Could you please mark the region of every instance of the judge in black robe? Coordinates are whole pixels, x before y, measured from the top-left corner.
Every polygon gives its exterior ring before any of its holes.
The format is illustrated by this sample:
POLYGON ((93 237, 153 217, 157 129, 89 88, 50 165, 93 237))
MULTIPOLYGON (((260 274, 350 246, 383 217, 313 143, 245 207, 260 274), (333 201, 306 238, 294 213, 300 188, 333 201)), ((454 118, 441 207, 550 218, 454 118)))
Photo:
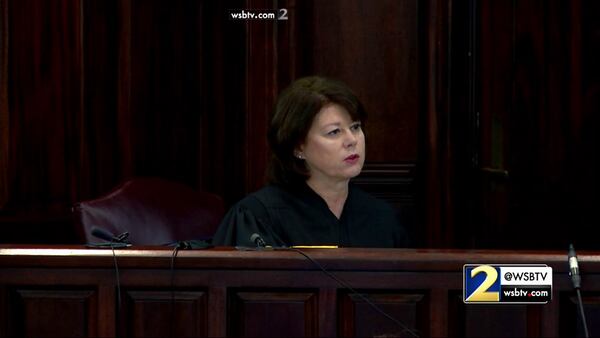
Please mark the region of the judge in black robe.
POLYGON ((271 117, 268 138, 273 155, 269 175, 270 185, 248 196, 233 207, 225 217, 213 239, 214 245, 243 246, 256 246, 254 233, 263 238, 265 244, 273 246, 292 246, 305 245, 312 246, 329 245, 345 247, 401 247, 406 245, 406 235, 396 216, 393 208, 350 184, 350 179, 360 173, 365 159, 365 138, 363 127, 366 117, 366 112, 355 94, 343 83, 320 77, 309 77, 298 80, 281 94, 271 117))
POLYGON ((241 246, 256 246, 251 240, 253 234, 259 234, 267 244, 272 246, 319 245, 333 245, 343 247, 403 247, 407 245, 406 235, 396 216, 394 209, 386 203, 377 199, 351 184, 349 188, 349 193, 339 220, 330 210, 325 201, 307 185, 303 185, 294 190, 287 190, 275 185, 268 186, 248 196, 232 207, 225 217, 213 241, 216 245, 241 246))

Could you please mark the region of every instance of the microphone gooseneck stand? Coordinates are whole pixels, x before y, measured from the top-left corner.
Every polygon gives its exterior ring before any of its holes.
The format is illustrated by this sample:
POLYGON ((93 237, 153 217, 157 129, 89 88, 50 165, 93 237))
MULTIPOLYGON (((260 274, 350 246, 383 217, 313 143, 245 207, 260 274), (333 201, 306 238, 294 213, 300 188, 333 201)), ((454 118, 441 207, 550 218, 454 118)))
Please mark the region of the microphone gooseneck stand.
POLYGON ((581 288, 581 277, 579 273, 579 269, 577 257, 574 248, 574 246, 570 243, 568 255, 569 273, 573 286, 576 292, 578 306, 584 330, 584 336, 587 338, 589 337, 589 333, 586 320, 580 288, 581 288))

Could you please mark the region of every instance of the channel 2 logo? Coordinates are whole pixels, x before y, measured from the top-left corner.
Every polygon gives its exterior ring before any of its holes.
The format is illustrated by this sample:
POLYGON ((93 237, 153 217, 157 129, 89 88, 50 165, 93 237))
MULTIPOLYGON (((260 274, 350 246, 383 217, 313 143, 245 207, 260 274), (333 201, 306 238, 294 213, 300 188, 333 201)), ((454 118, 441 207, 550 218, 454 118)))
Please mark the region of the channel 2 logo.
POLYGON ((492 303, 531 303, 544 304, 551 300, 552 294, 552 268, 546 265, 503 265, 481 264, 465 264, 463 267, 463 299, 464 303, 477 303, 481 304, 492 303))

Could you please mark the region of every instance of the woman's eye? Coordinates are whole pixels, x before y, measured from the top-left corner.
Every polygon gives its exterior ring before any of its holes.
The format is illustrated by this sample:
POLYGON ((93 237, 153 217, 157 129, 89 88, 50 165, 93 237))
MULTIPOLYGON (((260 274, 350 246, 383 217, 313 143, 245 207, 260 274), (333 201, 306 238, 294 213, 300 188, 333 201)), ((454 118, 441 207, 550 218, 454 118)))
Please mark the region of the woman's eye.
POLYGON ((351 128, 352 130, 356 131, 361 129, 361 125, 360 123, 356 123, 352 125, 351 128))
POLYGON ((335 135, 339 133, 340 131, 340 129, 335 129, 327 133, 329 135, 335 135))

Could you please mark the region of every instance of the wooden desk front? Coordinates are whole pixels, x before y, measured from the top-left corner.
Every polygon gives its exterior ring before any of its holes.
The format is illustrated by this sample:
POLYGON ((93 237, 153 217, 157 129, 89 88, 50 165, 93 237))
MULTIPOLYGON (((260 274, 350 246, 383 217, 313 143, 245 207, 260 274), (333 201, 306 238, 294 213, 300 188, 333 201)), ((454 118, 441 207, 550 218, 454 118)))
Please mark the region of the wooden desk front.
MULTIPOLYGON (((141 247, 115 250, 119 274, 118 283, 111 249, 89 249, 78 246, 4 246, 0 247, 0 336, 177 336, 322 336, 412 336, 396 324, 374 310, 362 299, 319 270, 313 263, 299 253, 290 251, 241 251, 230 248, 179 251, 174 261, 171 248, 141 247)), ((313 249, 304 251, 338 277, 379 305, 383 310, 418 332, 422 336, 571 336, 578 332, 577 314, 567 269, 566 252, 527 252, 392 249, 313 249), (554 272, 553 300, 547 305, 465 305, 462 301, 462 266, 466 263, 540 263, 551 265, 554 272)), ((590 325, 600 317, 600 256, 594 253, 579 254, 583 280, 584 299, 590 325)), ((600 326, 591 326, 591 333, 600 334, 600 326)))

